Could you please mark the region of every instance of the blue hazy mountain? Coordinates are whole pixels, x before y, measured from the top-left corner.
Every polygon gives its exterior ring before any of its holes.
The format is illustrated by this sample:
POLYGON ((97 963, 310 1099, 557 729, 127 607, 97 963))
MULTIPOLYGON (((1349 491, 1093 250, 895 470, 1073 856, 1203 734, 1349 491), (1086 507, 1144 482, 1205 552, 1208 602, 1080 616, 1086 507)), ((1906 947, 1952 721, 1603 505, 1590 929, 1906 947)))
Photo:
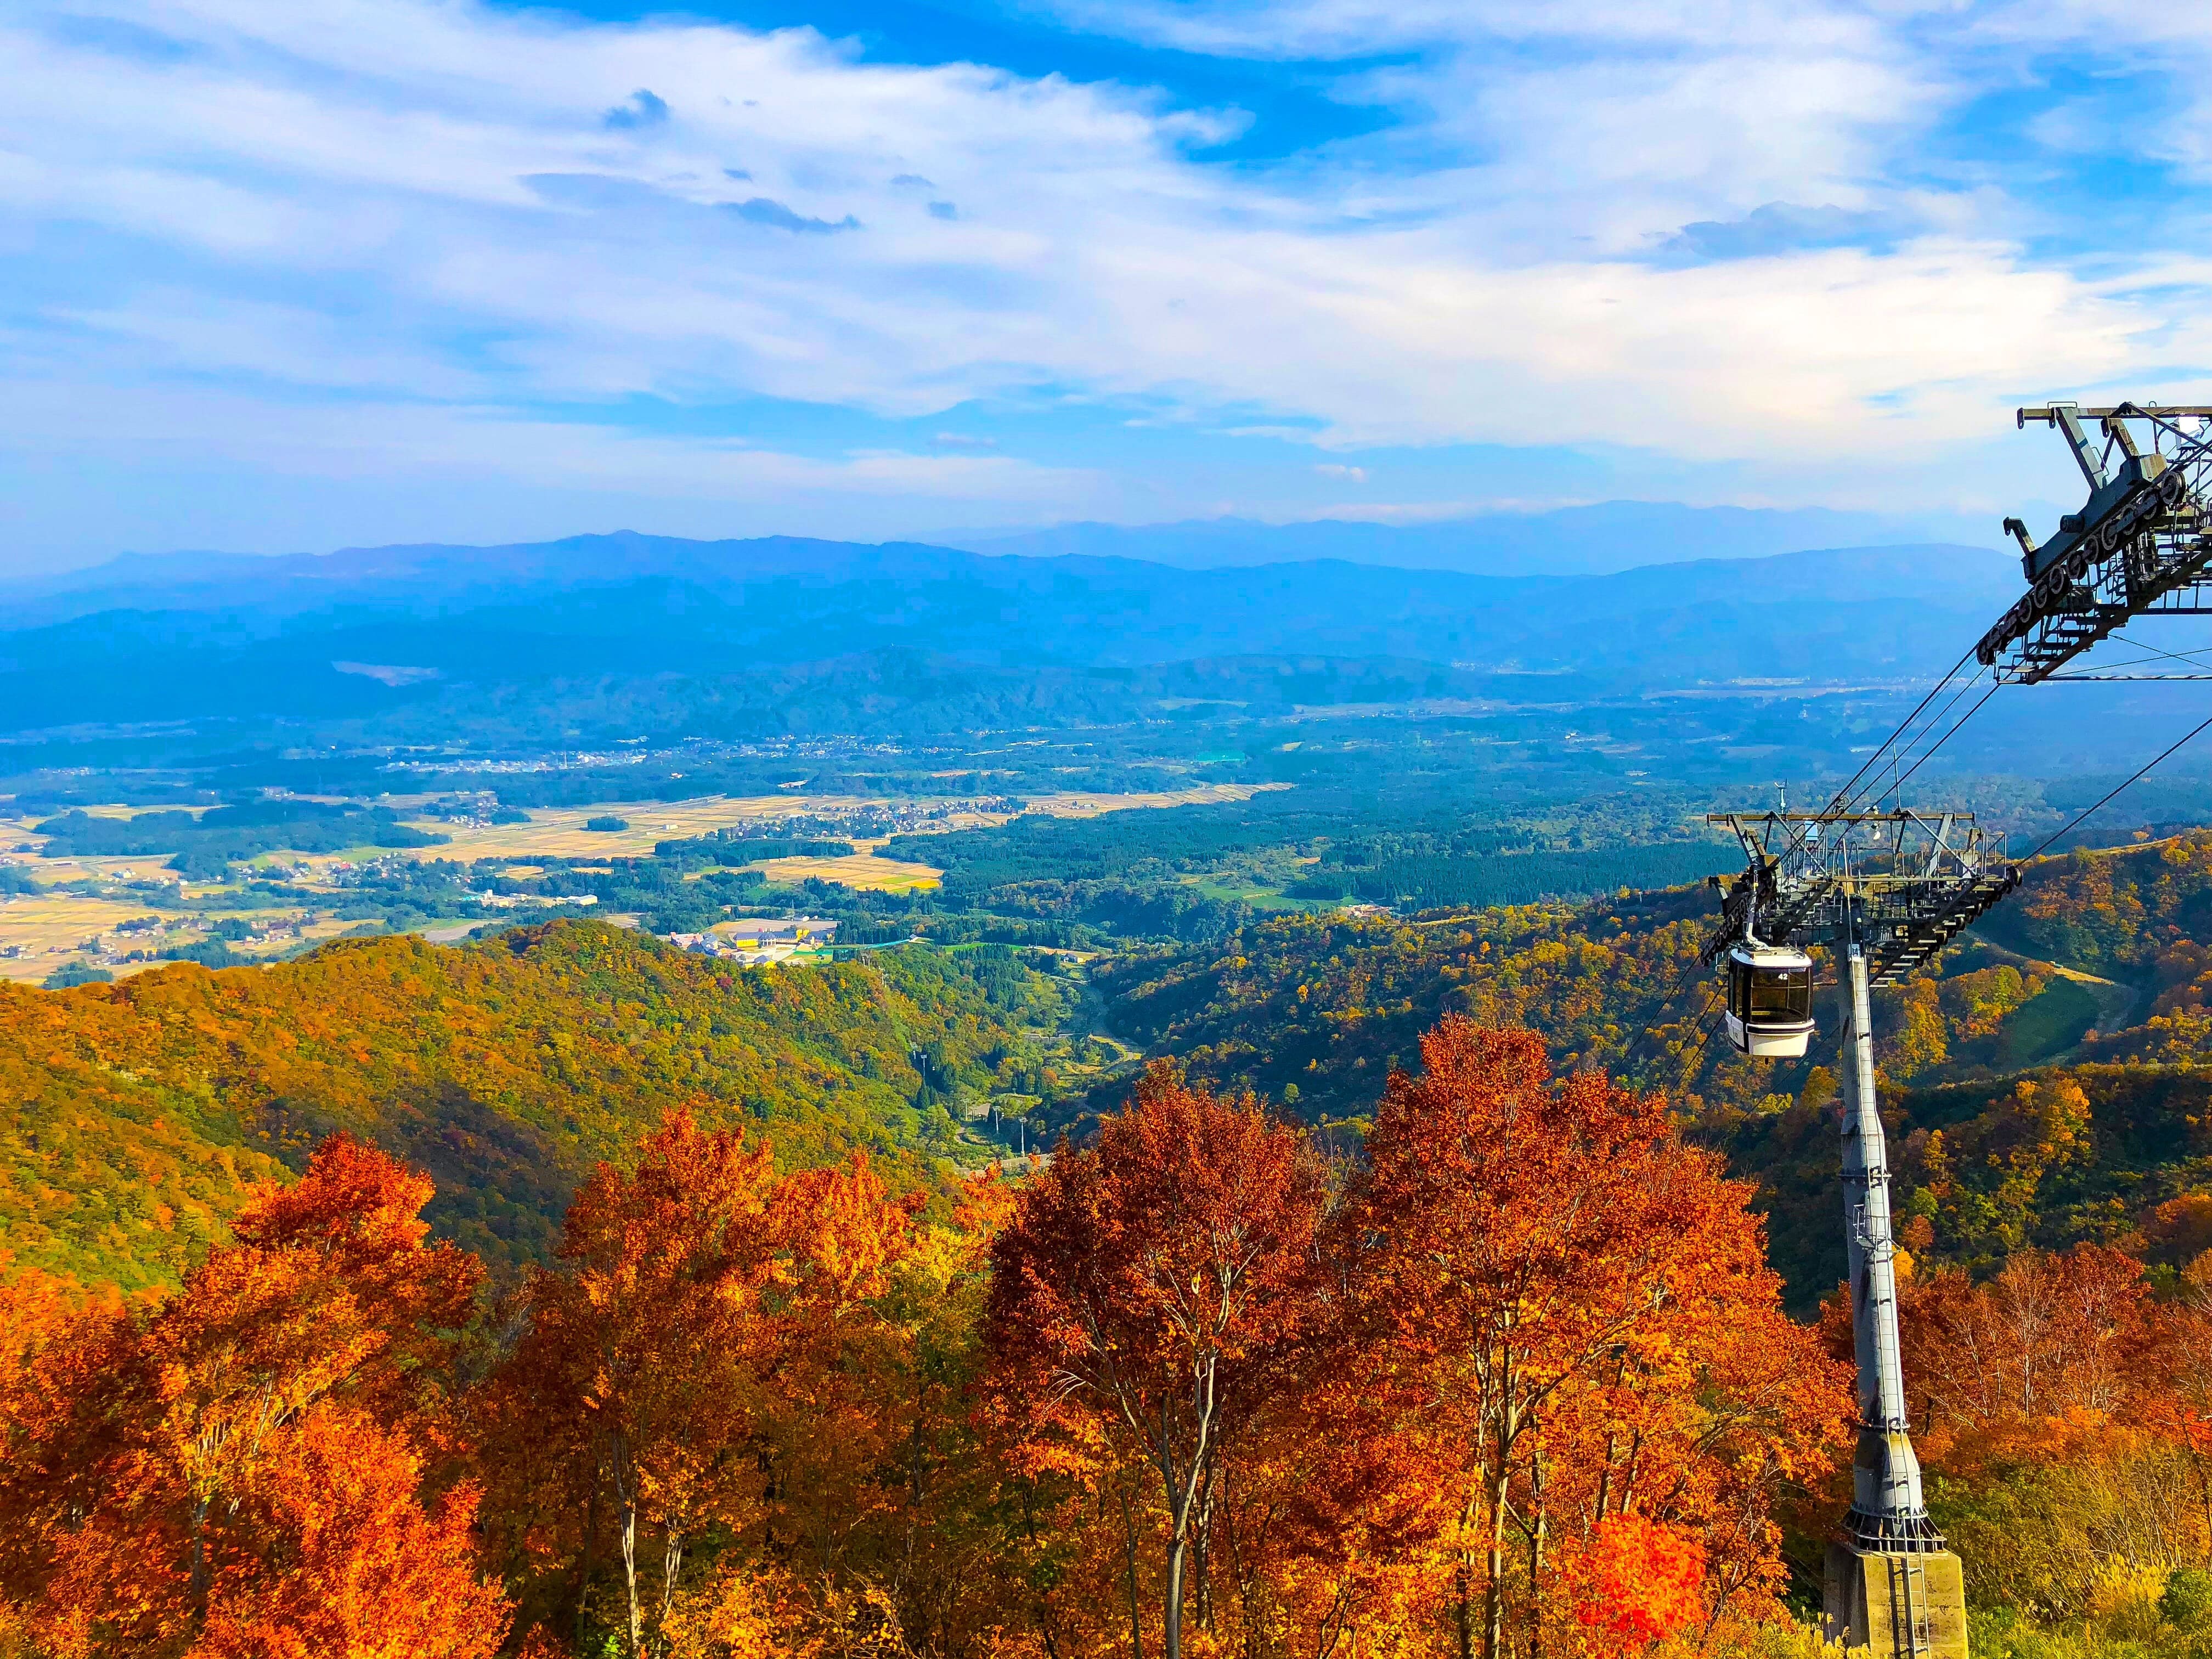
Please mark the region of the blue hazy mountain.
POLYGON ((2014 562, 1986 550, 1936 545, 1846 549, 1654 565, 1608 575, 1495 577, 1325 560, 1193 570, 1129 558, 992 556, 917 544, 854 544, 783 538, 708 543, 623 533, 501 547, 404 546, 250 560, 210 554, 135 559, 0 596, 0 723, 13 730, 221 714, 315 717, 364 714, 468 688, 481 696, 538 686, 682 678, 738 685, 764 670, 902 659, 1007 671, 1124 670, 1207 661, 1381 660, 1432 665, 1457 678, 1414 680, 1431 691, 1466 692, 1468 674, 1565 673, 1612 691, 1759 678, 1893 678, 1941 669, 2018 591, 2014 562))
POLYGON ((1078 556, 1134 558, 1188 568, 1223 568, 1325 559, 1413 569, 1440 569, 1499 576, 1609 574, 1646 565, 1695 560, 1759 558, 1804 549, 1923 544, 1959 533, 1962 526, 1947 520, 1932 537, 1927 525, 1878 514, 1820 508, 1766 509, 1619 501, 1538 512, 1498 512, 1409 526, 1328 520, 1279 525, 1233 518, 1141 526, 1080 522, 1042 530, 955 532, 932 536, 932 542, 995 555, 1044 557, 1078 556))

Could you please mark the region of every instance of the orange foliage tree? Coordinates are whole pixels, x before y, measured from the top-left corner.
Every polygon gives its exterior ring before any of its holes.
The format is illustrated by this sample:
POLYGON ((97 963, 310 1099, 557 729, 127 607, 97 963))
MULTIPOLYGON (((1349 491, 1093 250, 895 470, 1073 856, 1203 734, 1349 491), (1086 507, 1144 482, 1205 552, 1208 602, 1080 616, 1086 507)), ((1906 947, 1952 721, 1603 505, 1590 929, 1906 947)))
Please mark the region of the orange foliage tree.
POLYGON ((1315 1246, 1324 1208, 1322 1174, 1294 1132, 1267 1121, 1254 1101, 1221 1101, 1158 1066, 1145 1077, 1128 1110, 1106 1120, 1093 1146, 1060 1147, 1049 1168, 1018 1194, 1013 1218, 995 1240, 987 1330, 998 1398, 1023 1430, 1031 1466, 1073 1474, 1112 1495, 1123 1519, 1132 1647, 1141 1654, 1137 1526, 1132 1499, 1157 1519, 1164 1565, 1158 1593, 1163 1649, 1178 1659, 1191 1580, 1206 1592, 1205 1548, 1231 1461, 1299 1377, 1298 1358, 1325 1311, 1315 1246), (1151 1498, 1126 1477, 1136 1470, 1151 1498))
POLYGON ((1702 1592, 1705 1567, 1702 1541, 1683 1529, 1658 1523, 1634 1513, 1615 1513, 1599 1523, 1570 1560, 1563 1575, 1576 1623, 1615 1650, 1638 1650, 1705 1621, 1702 1592))
POLYGON ((471 1321, 480 1268, 465 1253, 426 1241, 427 1178, 343 1137, 325 1145, 295 1186, 258 1188, 236 1220, 236 1244, 213 1253, 174 1295, 148 1310, 94 1310, 66 1322, 0 1388, 0 1577, 56 1653, 88 1656, 185 1650, 198 1655, 489 1656, 507 1626, 504 1596, 473 1571, 474 1486, 432 1488, 449 1418, 447 1380, 457 1333, 471 1321))
MULTIPOLYGON (((640 1576, 640 1527, 659 1533, 662 1616, 675 1592, 686 1542, 711 1522, 741 1528, 758 1520, 763 1481, 754 1445, 760 1417, 761 1297, 775 1270, 768 1209, 775 1178, 768 1148, 744 1148, 738 1131, 701 1132, 687 1115, 673 1114, 646 1143, 636 1170, 626 1174, 603 1164, 576 1195, 568 1212, 560 1255, 567 1271, 540 1275, 531 1290, 531 1325, 505 1375, 495 1411, 517 1455, 516 1480, 526 1488, 556 1466, 568 1477, 556 1490, 596 1510, 604 1491, 621 1560, 629 1651, 641 1652, 646 1611, 640 1576)), ((597 1515, 586 1514, 580 1535, 582 1571, 587 1585, 597 1515)))
POLYGON ((634 1171, 602 1165, 579 1192, 567 1219, 559 1270, 538 1275, 527 1292, 529 1327, 493 1382, 486 1412, 499 1478, 495 1505, 524 1565, 556 1578, 572 1561, 580 1630, 603 1510, 618 1556, 627 1648, 640 1655, 654 1638, 679 1650, 789 1604, 830 1609, 879 1564, 862 1541, 874 1519, 921 1483, 893 1454, 929 1436, 907 1383, 915 1327, 894 1316, 894 1280, 917 1245, 916 1200, 895 1195, 864 1158, 778 1178, 767 1148, 746 1146, 738 1130, 705 1131, 678 1110, 646 1141, 634 1171), (715 1559, 687 1577, 687 1551, 711 1539, 715 1559))
MULTIPOLYGON (((2212 1293, 2205 1261, 2194 1265, 2173 1296, 2158 1297, 2141 1262, 2112 1248, 2083 1244, 2061 1255, 2021 1250, 1992 1279, 1978 1285, 1956 1268, 1912 1276, 1899 1287, 1905 1375, 1924 1460, 1937 1477, 1938 1517, 1954 1534, 1970 1572, 1970 1593, 2071 1617, 2089 1610, 2112 1573, 2196 1565, 2212 1553, 2212 1293)), ((1832 1341, 1849 1342, 1840 1296, 1823 1310, 1832 1341)))
POLYGON ((1778 1485, 1821 1468, 1848 1404, 1840 1372, 1784 1315, 1746 1187, 1722 1178, 1717 1158, 1684 1146, 1660 1101, 1632 1095, 1590 1072, 1555 1083, 1539 1038, 1449 1018, 1423 1040, 1424 1074, 1393 1076, 1343 1218, 1364 1364, 1402 1452, 1407 1480, 1423 1492, 1451 1583, 1443 1598, 1461 1655, 1503 1653, 1516 1625, 1528 1645, 1559 1631, 1561 1553, 1588 1564, 1641 1530, 1615 1525, 1624 1515, 1704 1537, 1699 1618, 1711 1619, 1741 1592, 1768 1589, 1778 1576, 1778 1534, 1767 1512, 1778 1485))

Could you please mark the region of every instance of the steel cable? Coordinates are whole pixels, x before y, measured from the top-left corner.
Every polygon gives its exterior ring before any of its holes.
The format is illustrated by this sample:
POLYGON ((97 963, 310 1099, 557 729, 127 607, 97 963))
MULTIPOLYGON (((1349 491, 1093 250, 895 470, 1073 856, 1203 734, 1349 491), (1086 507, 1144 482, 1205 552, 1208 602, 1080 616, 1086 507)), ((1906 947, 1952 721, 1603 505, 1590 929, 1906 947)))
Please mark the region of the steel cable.
MULTIPOLYGON (((1976 686, 1987 669, 1981 669, 1962 684, 1932 720, 1917 736, 1899 748, 1895 758, 1899 761, 1916 744, 1923 740, 1942 723, 1956 703, 1976 686)), ((1893 779, 1891 787, 1899 787, 1972 716, 1996 690, 1996 683, 1993 682, 1987 693, 1914 763, 1913 768, 1893 779)), ((1856 811, 1870 792, 1878 801, 1881 784, 1877 775, 1859 789, 1840 810, 1847 812, 1856 811)), ((1891 743, 1897 741, 1893 733, 1891 743)))
MULTIPOLYGON (((1993 682, 1977 702, 1932 745, 1916 760, 1912 767, 1896 778, 1893 787, 1901 791, 1903 785, 1909 782, 1924 763, 1966 724, 1996 692, 2001 683, 1993 682)), ((1967 689, 1971 689, 1972 682, 1969 681, 1967 689)))
POLYGON ((1918 704, 1848 781, 1832 796, 1825 811, 1832 814, 1869 769, 1876 766, 1904 732, 1949 684, 1972 655, 1974 647, 1969 647, 1941 679, 1932 687, 1918 704))
POLYGON ((2212 726, 2212 715, 2206 719, 2065 825, 2047 837, 2027 855, 2027 860, 2039 857, 2051 845, 2069 833, 2124 791, 2142 778, 2157 765, 2212 726))

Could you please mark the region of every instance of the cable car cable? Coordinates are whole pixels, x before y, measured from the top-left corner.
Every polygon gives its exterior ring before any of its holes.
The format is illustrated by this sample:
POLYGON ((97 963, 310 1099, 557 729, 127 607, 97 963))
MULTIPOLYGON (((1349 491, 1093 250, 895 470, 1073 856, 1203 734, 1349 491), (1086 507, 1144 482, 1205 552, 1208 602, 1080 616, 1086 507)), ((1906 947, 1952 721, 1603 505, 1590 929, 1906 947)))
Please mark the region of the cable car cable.
MULTIPOLYGON (((1996 687, 1993 683, 1987 693, 1916 762, 1912 769, 1893 780, 1891 787, 1899 787, 1936 749, 1940 749, 1994 693, 1996 687)), ((1923 739, 1945 719, 1961 697, 1973 689, 1987 669, 1980 670, 1960 686, 1934 720, 1912 740, 1915 744, 1923 739)), ((1840 809, 1845 812, 1855 811, 1871 793, 1877 799, 1882 788, 1877 774, 1840 809)), ((1908 750, 1913 745, 1908 743, 1904 749, 1908 750)), ((1897 758, 1902 759, 1902 750, 1897 758)))
MULTIPOLYGON (((2212 669, 2212 664, 2196 653, 2170 651, 2128 636, 2116 630, 2110 637, 2159 657, 2182 662, 2198 669, 2212 669)), ((2105 665, 2106 668, 2129 666, 2150 659, 2145 658, 2105 665)))
POLYGON ((2134 774, 2068 823, 2047 837, 2027 855, 2027 860, 2039 857, 2049 847, 2077 827, 2124 791, 2139 781, 2157 765, 2212 726, 2212 715, 2180 738, 2134 774))
MULTIPOLYGON (((1700 1027, 1695 1044, 1678 1057, 1686 1062, 1700 1057, 1716 1026, 1711 1018, 1721 1007, 1724 999, 1717 994, 1710 981, 1701 981, 1700 988, 1705 998, 1704 1006, 1693 1017, 1700 1027)), ((1684 1073, 1684 1086, 1687 1087, 1689 1073, 1684 1073)))
POLYGON ((1940 680, 1931 687, 1920 703, 1875 751, 1854 775, 1836 793, 1826 811, 1831 812, 1837 811, 1840 802, 1860 781, 1869 769, 1876 766, 1903 732, 1949 684, 1974 653, 1974 647, 1970 646, 1940 680))
MULTIPOLYGON (((1885 789, 1898 790, 1916 774, 1924 762, 1948 743, 1994 694, 1996 687, 1993 684, 1983 696, 1918 756, 1911 767, 1896 774, 1886 786, 1876 775, 1868 780, 1840 810, 1846 813, 1857 811, 1870 798, 1877 801, 1885 789)), ((1893 764, 1934 732, 1964 696, 1973 689, 1982 678, 1978 672, 1961 685, 1936 719, 1893 756, 1893 764)))
POLYGON ((1993 683, 1976 702, 1930 747, 1916 760, 1913 765, 1895 780, 1893 787, 1900 790, 1905 783, 1909 782, 1924 763, 1966 724, 1969 720, 1993 696, 2000 687, 2000 683, 1993 683))

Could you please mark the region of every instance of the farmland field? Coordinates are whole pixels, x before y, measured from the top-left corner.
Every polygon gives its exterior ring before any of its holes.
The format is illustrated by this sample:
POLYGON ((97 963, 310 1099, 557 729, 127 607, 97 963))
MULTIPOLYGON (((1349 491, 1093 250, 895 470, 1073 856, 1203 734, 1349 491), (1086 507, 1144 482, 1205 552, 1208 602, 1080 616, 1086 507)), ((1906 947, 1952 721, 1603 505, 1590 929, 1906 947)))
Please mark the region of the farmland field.
MULTIPOLYGON (((445 838, 434 846, 401 850, 374 846, 302 854, 276 848, 240 860, 240 873, 282 884, 296 902, 276 911, 257 909, 254 937, 225 940, 234 955, 259 957, 297 949, 360 925, 359 872, 413 865, 501 861, 508 878, 538 878, 544 871, 524 860, 565 862, 575 874, 613 875, 612 860, 652 860, 656 845, 752 825, 764 830, 796 817, 819 822, 930 805, 879 797, 778 795, 705 797, 679 803, 617 801, 531 809, 526 823, 494 824, 428 814, 434 796, 382 796, 388 817, 434 830, 445 838), (586 829, 592 820, 623 820, 620 830, 586 829)), ((0 817, 0 863, 15 866, 46 890, 0 899, 0 979, 37 982, 71 961, 125 976, 153 963, 120 960, 206 943, 215 916, 233 912, 222 885, 180 881, 167 854, 45 857, 39 812, 0 817)), ((938 890, 944 871, 929 863, 880 857, 885 835, 848 835, 855 852, 845 856, 787 856, 757 865, 772 883, 789 886, 814 878, 861 892, 910 893, 938 890)), ((1079 820, 1124 811, 1238 803, 1272 786, 1236 784, 1143 793, 1062 792, 1030 798, 1026 810, 1038 817, 1079 820)), ((1011 814, 952 803, 905 833, 988 829, 1006 823, 1011 814)), ((387 925, 451 936, 478 924, 483 910, 464 908, 458 921, 453 910, 388 919, 387 925)), ((132 809, 100 805, 85 810, 98 818, 131 817, 132 809)))
POLYGON ((894 860, 864 852, 843 857, 795 856, 769 860, 758 866, 772 882, 792 885, 813 877, 861 890, 896 891, 926 890, 938 887, 944 872, 925 865, 894 860))
MULTIPOLYGON (((88 960, 122 978, 158 963, 152 962, 124 963, 82 951, 89 939, 102 939, 115 955, 137 951, 149 951, 204 942, 207 936, 198 917, 191 911, 120 899, 53 893, 0 899, 0 979, 33 982, 43 980, 65 961, 88 960), (118 926, 157 917, 161 925, 118 934, 118 926)), ((271 930, 267 938, 233 942, 230 948, 240 956, 258 956, 344 933, 348 925, 320 911, 307 908, 256 917, 271 930)))

